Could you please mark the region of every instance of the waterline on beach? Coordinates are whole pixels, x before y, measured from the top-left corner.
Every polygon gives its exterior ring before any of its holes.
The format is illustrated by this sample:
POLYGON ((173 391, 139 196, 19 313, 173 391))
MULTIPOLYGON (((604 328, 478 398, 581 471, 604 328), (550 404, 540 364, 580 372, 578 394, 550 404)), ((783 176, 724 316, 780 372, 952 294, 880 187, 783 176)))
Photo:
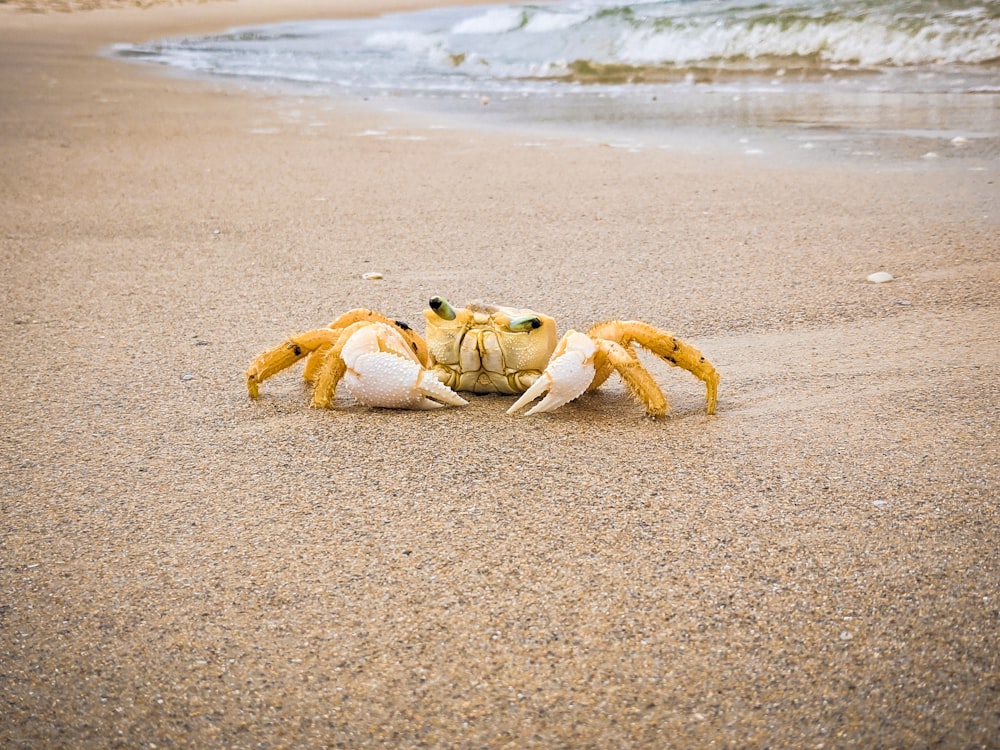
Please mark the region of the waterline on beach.
POLYGON ((975 161, 1000 162, 1000 3, 849 0, 846 4, 814 0, 749 4, 731 0, 702 0, 613 3, 602 0, 573 0, 561 3, 448 8, 364 19, 300 22, 234 30, 221 35, 116 47, 115 54, 132 59, 160 63, 196 74, 227 77, 290 92, 364 99, 385 107, 435 112, 472 125, 510 126, 681 147, 697 135, 761 137, 838 155, 920 157, 933 152, 975 161))

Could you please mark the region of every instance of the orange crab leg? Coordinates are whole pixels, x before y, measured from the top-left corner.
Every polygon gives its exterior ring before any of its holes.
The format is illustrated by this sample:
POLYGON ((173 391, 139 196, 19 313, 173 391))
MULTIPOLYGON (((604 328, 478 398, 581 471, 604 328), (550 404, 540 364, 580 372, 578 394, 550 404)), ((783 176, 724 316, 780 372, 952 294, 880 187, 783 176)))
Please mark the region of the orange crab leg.
MULTIPOLYGON (((364 308, 358 308, 347 311, 329 324, 328 328, 339 333, 353 323, 365 321, 374 322, 379 322, 391 325, 399 323, 387 318, 378 312, 364 308)), ((329 346, 325 345, 311 352, 303 372, 303 379, 314 385, 325 357, 329 350, 329 346)))
MULTIPOLYGON (((714 366, 706 359, 698 349, 667 332, 641 321, 624 321, 612 320, 593 326, 587 334, 596 339, 617 342, 634 356, 633 343, 637 343, 670 364, 687 370, 706 384, 706 412, 713 415, 716 411, 718 387, 721 378, 714 366)), ((605 380, 610 371, 605 374, 603 368, 599 368, 595 384, 603 373, 605 380)))
MULTIPOLYGON (((651 374, 645 369, 632 349, 612 341, 601 339, 595 339, 598 349, 595 361, 597 372, 594 383, 603 372, 617 371, 633 397, 644 405, 649 415, 655 418, 663 417, 669 411, 669 404, 661 389, 651 374)), ((592 384, 588 391, 596 387, 592 384)))
POLYGON ((370 323, 366 320, 360 320, 338 331, 337 339, 327 349, 315 378, 315 385, 312 403, 313 408, 330 408, 337 386, 345 374, 347 367, 341 355, 343 347, 352 334, 370 323))
POLYGON ((246 373, 247 388, 251 398, 257 398, 259 394, 259 385, 265 380, 319 349, 328 348, 335 342, 341 331, 326 329, 317 329, 294 335, 276 347, 261 354, 252 362, 246 373))

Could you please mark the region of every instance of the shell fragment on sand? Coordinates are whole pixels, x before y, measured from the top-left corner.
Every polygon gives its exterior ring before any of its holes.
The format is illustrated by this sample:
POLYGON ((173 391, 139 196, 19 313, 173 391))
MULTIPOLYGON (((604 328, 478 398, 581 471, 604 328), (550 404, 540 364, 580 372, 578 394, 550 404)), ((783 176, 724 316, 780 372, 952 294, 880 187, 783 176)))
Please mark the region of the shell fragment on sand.
POLYGON ((867 281, 877 284, 888 282, 894 279, 892 275, 884 271, 878 271, 867 276, 867 281))

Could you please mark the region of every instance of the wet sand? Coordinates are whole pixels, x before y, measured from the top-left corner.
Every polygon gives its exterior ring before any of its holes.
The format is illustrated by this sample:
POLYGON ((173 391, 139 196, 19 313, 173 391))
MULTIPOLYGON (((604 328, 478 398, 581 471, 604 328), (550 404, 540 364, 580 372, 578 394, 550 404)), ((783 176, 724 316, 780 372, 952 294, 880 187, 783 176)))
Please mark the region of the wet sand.
MULTIPOLYGON (((96 55, 107 44, 313 14, 313 3, 241 2, 37 15, 0 6, 0 306, 2 447, 0 454, 0 743, 6 747, 996 747, 1000 741, 1000 552, 997 431, 1000 312, 1000 161, 972 171, 960 162, 912 160, 873 164, 615 149, 598 143, 431 125, 426 119, 340 102, 241 92, 229 84, 191 81, 96 55), (651 422, 616 382, 548 417, 508 418, 506 397, 473 397, 468 407, 428 413, 369 410, 341 397, 332 411, 313 411, 297 369, 265 382, 259 402, 248 400, 242 372, 258 352, 359 305, 415 323, 432 294, 535 307, 578 329, 608 317, 640 317, 695 343, 722 372, 718 414, 705 416, 703 387, 685 371, 649 364, 674 406, 668 419, 651 422), (897 279, 877 286, 864 278, 882 269, 897 279)), ((334 15, 402 3, 327 3, 334 15)))

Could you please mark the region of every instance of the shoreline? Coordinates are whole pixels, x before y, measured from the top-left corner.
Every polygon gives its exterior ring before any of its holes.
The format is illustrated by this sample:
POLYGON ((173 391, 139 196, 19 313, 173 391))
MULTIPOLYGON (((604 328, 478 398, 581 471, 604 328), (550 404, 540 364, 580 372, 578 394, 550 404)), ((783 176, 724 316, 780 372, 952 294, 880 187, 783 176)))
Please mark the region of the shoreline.
MULTIPOLYGON (((607 87, 566 83, 549 88, 539 83, 471 79, 457 90, 409 89, 404 75, 394 90, 384 89, 384 76, 378 76, 379 85, 368 87, 345 71, 335 84, 324 66, 308 73, 318 78, 308 81, 187 71, 182 63, 146 60, 133 48, 135 60, 108 49, 108 55, 163 66, 170 74, 230 85, 235 89, 308 100, 323 106, 325 101, 402 114, 463 129, 483 129, 547 138, 609 144, 633 150, 663 149, 701 156, 721 152, 727 159, 736 156, 813 160, 845 160, 876 168, 919 165, 921 160, 949 167, 983 170, 999 167, 1000 132, 996 130, 996 96, 974 90, 955 90, 938 82, 933 90, 924 90, 917 82, 921 76, 939 76, 943 73, 929 69, 903 75, 884 71, 874 77, 882 82, 895 78, 895 84, 854 81, 849 87, 808 85, 776 75, 748 78, 748 88, 676 82, 607 87)), ((153 54, 171 58, 170 46, 153 54)), ((972 86, 966 72, 960 85, 972 86)))
MULTIPOLYGON (((492 98, 489 108, 478 104, 490 97, 359 96, 328 87, 194 73, 163 64, 130 60, 117 55, 112 47, 170 37, 218 33, 236 26, 259 26, 285 22, 368 16, 436 7, 484 5, 483 0, 454 0, 437 3, 403 0, 373 5, 352 0, 329 3, 322 10, 309 0, 297 0, 279 8, 268 0, 242 0, 238 3, 214 0, 186 3, 155 2, 140 10, 112 7, 63 13, 31 14, 1 5, 0 12, 27 30, 38 17, 69 19, 77 34, 81 26, 96 32, 86 45, 102 58, 137 66, 149 65, 157 76, 197 82, 206 87, 282 100, 308 102, 319 111, 342 107, 383 116, 398 115, 398 119, 419 126, 491 132, 495 134, 607 145, 634 151, 662 150, 694 158, 712 157, 784 160, 791 167, 796 161, 817 165, 842 162, 865 169, 935 167, 993 171, 1000 167, 996 153, 1000 135, 989 128, 990 118, 975 94, 944 94, 967 113, 943 130, 935 114, 914 115, 925 105, 922 94, 889 95, 882 110, 907 109, 912 114, 886 120, 867 110, 855 114, 867 123, 823 119, 818 111, 835 109, 834 102, 804 104, 815 109, 811 119, 795 117, 796 108, 815 97, 795 92, 731 104, 727 94, 708 90, 682 93, 660 90, 651 98, 664 100, 651 111, 640 90, 622 92, 626 116, 616 115, 614 125, 591 126, 578 121, 580 106, 571 104, 562 114, 557 105, 540 118, 537 102, 525 104, 517 97, 492 98), (681 112, 692 109, 702 111, 701 119, 688 120, 681 112), (738 112, 743 107, 755 112, 752 116, 738 112)), ((840 107, 858 107, 856 100, 872 94, 860 91, 841 95, 840 107)), ((607 114, 582 106, 582 110, 601 120, 607 114)))
MULTIPOLYGON (((231 86, 167 75, 97 55, 110 42, 203 32, 315 11, 311 2, 245 1, 37 16, 0 9, 0 389, 0 546, 0 745, 51 747, 818 747, 992 747, 1000 733, 995 697, 1000 689, 1000 454, 995 441, 1000 410, 1000 188, 992 170, 859 168, 857 164, 643 150, 458 127, 339 102, 241 92, 231 86), (298 368, 268 380, 251 403, 242 372, 259 352, 360 305, 418 324, 427 298, 438 293, 459 305, 476 298, 548 312, 564 331, 611 317, 643 319, 695 344, 722 374, 717 415, 704 415, 704 386, 681 370, 650 363, 673 408, 666 420, 649 421, 616 381, 544 418, 507 418, 505 397, 471 397, 469 406, 423 413, 364 409, 340 392, 332 411, 312 410, 298 368), (896 280, 872 285, 865 277, 885 269, 896 280)), ((331 14, 429 4, 330 2, 331 14)))

